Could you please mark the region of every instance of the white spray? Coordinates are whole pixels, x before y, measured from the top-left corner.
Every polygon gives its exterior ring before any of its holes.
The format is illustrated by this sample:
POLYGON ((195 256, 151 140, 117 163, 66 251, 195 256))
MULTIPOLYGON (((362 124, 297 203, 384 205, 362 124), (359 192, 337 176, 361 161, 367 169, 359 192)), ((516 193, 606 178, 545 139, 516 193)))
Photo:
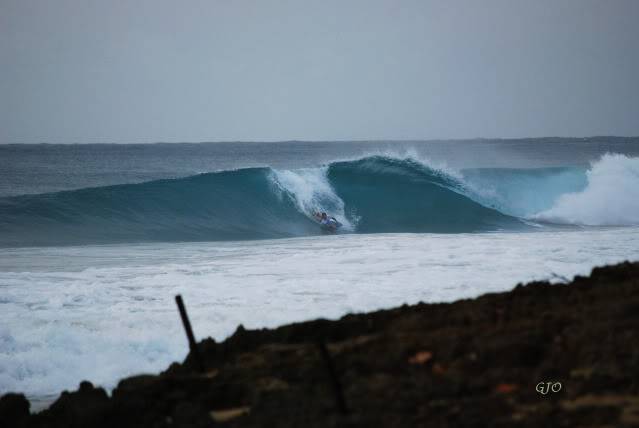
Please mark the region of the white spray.
POLYGON ((620 154, 605 154, 600 160, 593 162, 587 173, 588 185, 582 192, 563 194, 550 209, 533 216, 534 219, 558 223, 599 226, 639 225, 639 158, 633 158, 620 154))

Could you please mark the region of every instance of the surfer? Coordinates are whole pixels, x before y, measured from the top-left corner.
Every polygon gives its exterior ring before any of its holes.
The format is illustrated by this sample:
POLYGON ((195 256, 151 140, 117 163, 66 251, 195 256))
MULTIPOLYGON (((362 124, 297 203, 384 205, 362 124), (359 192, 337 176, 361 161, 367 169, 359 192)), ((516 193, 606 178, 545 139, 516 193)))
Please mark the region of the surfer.
POLYGON ((333 232, 342 225, 334 217, 330 217, 324 212, 321 213, 317 212, 313 215, 320 224, 322 229, 333 232))

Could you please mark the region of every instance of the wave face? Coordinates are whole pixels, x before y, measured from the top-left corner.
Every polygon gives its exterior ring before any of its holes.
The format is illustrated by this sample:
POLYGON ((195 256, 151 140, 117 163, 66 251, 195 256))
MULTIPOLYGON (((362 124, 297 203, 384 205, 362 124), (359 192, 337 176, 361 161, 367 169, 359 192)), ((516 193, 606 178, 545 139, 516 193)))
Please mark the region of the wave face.
POLYGON ((250 168, 142 183, 91 188, 53 193, 0 198, 0 243, 1 247, 161 241, 210 241, 264 239, 315 235, 322 233, 310 214, 315 211, 326 211, 343 223, 342 231, 348 233, 414 232, 457 233, 508 230, 527 228, 529 222, 593 225, 639 225, 639 159, 618 155, 606 155, 587 170, 583 168, 551 168, 531 170, 479 169, 455 173, 409 157, 371 156, 349 161, 333 162, 324 167, 294 170, 277 170, 269 168, 250 168))
POLYGON ((205 174, 179 179, 154 181, 145 183, 91 188, 47 194, 13 197, 0 199, 0 243, 5 246, 27 246, 69 244, 165 241, 237 240, 297 236, 314 233, 316 229, 306 216, 297 210, 292 200, 283 197, 269 178, 271 171, 265 167, 205 174))

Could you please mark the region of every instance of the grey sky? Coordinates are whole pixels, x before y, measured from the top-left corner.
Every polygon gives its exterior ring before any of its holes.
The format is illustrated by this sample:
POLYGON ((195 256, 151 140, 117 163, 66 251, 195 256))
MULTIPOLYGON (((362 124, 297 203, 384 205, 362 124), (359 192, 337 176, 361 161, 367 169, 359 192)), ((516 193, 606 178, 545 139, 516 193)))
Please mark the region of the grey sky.
POLYGON ((162 141, 407 139, 546 136, 639 135, 639 1, 635 0, 371 1, 174 1, 0 0, 0 142, 143 142, 162 141))

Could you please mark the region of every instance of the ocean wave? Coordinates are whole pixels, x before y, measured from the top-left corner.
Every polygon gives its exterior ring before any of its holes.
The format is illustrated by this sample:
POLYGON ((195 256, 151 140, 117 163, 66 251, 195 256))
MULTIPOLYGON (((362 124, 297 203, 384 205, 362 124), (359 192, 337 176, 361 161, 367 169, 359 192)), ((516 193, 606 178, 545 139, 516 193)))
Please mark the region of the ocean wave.
POLYGON ((582 168, 510 169, 479 169, 456 172, 411 156, 372 155, 357 159, 331 162, 323 167, 289 170, 262 167, 201 174, 184 178, 159 180, 144 183, 99 187, 53 193, 0 198, 0 247, 163 241, 211 241, 265 239, 315 235, 321 233, 311 214, 316 211, 325 211, 334 216, 344 225, 341 231, 348 233, 417 232, 452 233, 527 229, 530 220, 547 223, 607 225, 639 224, 639 172, 639 159, 616 155, 606 155, 587 170, 582 168))

